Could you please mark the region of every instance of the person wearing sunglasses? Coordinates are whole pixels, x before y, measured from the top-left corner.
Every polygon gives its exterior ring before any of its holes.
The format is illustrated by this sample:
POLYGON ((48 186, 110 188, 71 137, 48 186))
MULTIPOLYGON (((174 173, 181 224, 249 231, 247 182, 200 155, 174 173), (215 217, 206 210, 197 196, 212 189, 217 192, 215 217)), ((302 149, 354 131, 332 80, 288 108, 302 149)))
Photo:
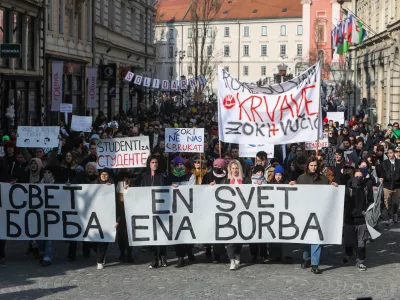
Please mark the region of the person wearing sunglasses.
POLYGON ((195 177, 195 184, 198 185, 202 184, 202 181, 205 175, 207 174, 208 170, 206 164, 205 158, 202 156, 198 155, 194 157, 193 166, 191 170, 195 177))

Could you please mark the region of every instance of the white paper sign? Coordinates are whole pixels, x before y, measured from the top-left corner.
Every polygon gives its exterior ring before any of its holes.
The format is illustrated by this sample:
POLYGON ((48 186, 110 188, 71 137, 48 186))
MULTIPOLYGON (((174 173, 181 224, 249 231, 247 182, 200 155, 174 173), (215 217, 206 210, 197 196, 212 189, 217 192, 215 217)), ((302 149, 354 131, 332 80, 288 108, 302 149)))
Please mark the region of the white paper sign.
POLYGON ((93 184, 81 185, 37 184, 33 185, 25 184, 12 184, 1 183, 1 194, 0 219, 3 223, 0 227, 0 239, 19 240, 62 240, 83 241, 114 242, 115 236, 116 211, 115 206, 115 189, 114 185, 93 184))
POLYGON ((197 153, 204 152, 204 128, 165 128, 165 152, 195 152, 197 153))
POLYGON ((344 112, 327 112, 327 118, 328 120, 332 120, 334 122, 338 122, 339 124, 339 126, 343 124, 345 124, 344 112))
POLYGON ((91 132, 92 124, 92 116, 78 116, 74 115, 72 116, 71 125, 71 129, 72 131, 83 132, 91 132))
POLYGON ((18 133, 17 142, 17 147, 33 148, 48 148, 46 147, 53 148, 58 147, 59 143, 59 139, 58 138, 60 130, 60 126, 18 126, 17 133, 18 133))
POLYGON ((129 82, 130 82, 132 81, 134 77, 134 73, 129 71, 128 71, 124 79, 129 82))
POLYGON ((60 104, 60 112, 65 113, 72 113, 73 105, 74 104, 67 103, 64 103, 60 104))
POLYGON ((221 141, 230 143, 247 144, 255 143, 266 144, 284 144, 317 140, 319 123, 318 116, 320 100, 320 88, 321 74, 320 63, 317 63, 299 76, 288 82, 267 87, 250 86, 235 79, 225 70, 220 68, 218 72, 218 110, 219 136, 221 141))
POLYGON ((329 147, 328 135, 325 132, 323 135, 323 139, 322 139, 317 142, 318 141, 312 142, 305 142, 305 150, 307 151, 320 149, 324 148, 329 147))
POLYGON ((125 214, 127 222, 129 243, 131 246, 150 245, 237 243, 289 243, 312 244, 342 244, 342 236, 344 201, 345 186, 334 187, 329 185, 297 185, 293 186, 285 185, 202 185, 186 186, 182 185, 177 188, 169 187, 151 187, 129 188, 125 194, 125 198, 130 200, 124 202, 125 214))
POLYGON ((147 158, 150 155, 149 136, 139 136, 137 137, 106 139, 99 140, 97 144, 97 169, 110 168, 133 168, 146 167, 147 158))
POLYGON ((270 159, 274 157, 274 145, 264 144, 239 144, 239 157, 244 157, 255 158, 257 153, 260 151, 265 151, 267 154, 268 159, 270 159))

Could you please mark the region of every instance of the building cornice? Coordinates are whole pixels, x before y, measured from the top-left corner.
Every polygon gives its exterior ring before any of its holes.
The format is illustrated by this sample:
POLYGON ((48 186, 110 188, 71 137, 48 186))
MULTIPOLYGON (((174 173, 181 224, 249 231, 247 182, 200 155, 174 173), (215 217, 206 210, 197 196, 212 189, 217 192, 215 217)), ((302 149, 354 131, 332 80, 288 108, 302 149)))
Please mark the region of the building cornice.
MULTIPOLYGON (((227 24, 246 24, 267 23, 280 23, 302 21, 302 17, 294 17, 292 18, 271 18, 249 19, 238 19, 214 20, 209 23, 210 25, 227 24)), ((191 24, 193 22, 189 21, 177 21, 175 22, 155 22, 155 26, 182 26, 182 25, 186 26, 191 24)))

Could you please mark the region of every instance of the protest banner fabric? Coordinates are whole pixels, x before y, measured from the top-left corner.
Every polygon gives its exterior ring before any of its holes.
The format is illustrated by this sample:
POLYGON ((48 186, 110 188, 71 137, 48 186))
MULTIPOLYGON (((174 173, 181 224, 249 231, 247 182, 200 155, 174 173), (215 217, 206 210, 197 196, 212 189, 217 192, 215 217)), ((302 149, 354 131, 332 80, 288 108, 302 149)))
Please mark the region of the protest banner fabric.
POLYGON ((259 151, 264 151, 266 152, 269 159, 274 157, 274 145, 264 144, 239 144, 239 157, 247 157, 254 158, 259 151))
POLYGON ((324 148, 329 147, 329 143, 328 136, 325 132, 323 135, 323 138, 315 142, 305 142, 305 150, 307 151, 320 149, 324 148))
POLYGON ((115 202, 115 189, 113 185, 99 185, 95 184, 87 185, 32 184, 15 184, 1 183, 0 219, 4 223, 0 228, 0 239, 29 240, 60 240, 106 242, 114 242, 116 217, 115 202))
POLYGON ((378 224, 381 214, 381 200, 384 198, 382 197, 383 191, 383 184, 380 184, 380 185, 377 190, 374 190, 374 203, 370 204, 370 205, 367 209, 365 216, 365 219, 368 231, 369 232, 372 239, 374 239, 378 238, 381 234, 375 229, 374 228, 378 224))
POLYGON ((92 124, 92 116, 78 116, 74 115, 72 116, 71 125, 71 131, 82 132, 91 132, 92 124))
POLYGON ((334 122, 338 122, 339 124, 339 126, 343 124, 345 124, 344 112, 327 112, 327 118, 328 120, 332 120, 334 122))
POLYGON ((165 128, 165 152, 194 152, 198 153, 200 152, 204 152, 204 128, 165 128))
POLYGON ((87 108, 96 108, 98 107, 97 102, 97 90, 96 86, 97 78, 97 74, 98 72, 97 67, 88 67, 88 93, 87 108))
POLYGON ((51 76, 52 76, 51 105, 51 111, 59 111, 60 107, 61 102, 62 104, 63 94, 63 67, 64 65, 62 61, 52 61, 52 71, 51 76))
POLYGON ((59 139, 58 138, 60 130, 60 126, 18 126, 17 131, 18 136, 17 137, 16 147, 35 148, 53 148, 58 147, 59 143, 59 139))
POLYGON ((243 144, 257 143, 264 144, 285 144, 297 142, 314 141, 318 139, 319 125, 320 89, 321 75, 320 63, 318 62, 299 76, 280 84, 262 87, 253 86, 239 81, 231 76, 226 70, 219 68, 218 73, 218 110, 219 136, 221 141, 225 142, 243 144))
POLYGON ((147 158, 150 154, 149 140, 149 136, 140 136, 136 137, 105 139, 99 140, 97 144, 97 169, 110 168, 135 168, 146 167, 147 158))
POLYGON ((131 246, 148 245, 238 243, 291 243, 314 244, 342 244, 342 236, 344 200, 345 186, 334 187, 329 185, 213 185, 195 185, 197 186, 161 187, 152 187, 130 188, 125 192, 125 199, 131 199, 124 202, 128 231, 129 242, 131 246))

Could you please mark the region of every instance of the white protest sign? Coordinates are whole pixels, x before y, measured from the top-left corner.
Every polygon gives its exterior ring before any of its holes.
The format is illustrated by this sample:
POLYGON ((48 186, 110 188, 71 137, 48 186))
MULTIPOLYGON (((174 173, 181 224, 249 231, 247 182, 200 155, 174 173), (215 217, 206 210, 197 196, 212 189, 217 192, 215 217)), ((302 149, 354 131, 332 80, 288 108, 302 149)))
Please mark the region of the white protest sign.
POLYGON ((97 169, 110 168, 133 168, 146 167, 147 158, 150 155, 149 136, 139 136, 137 137, 120 138, 110 139, 102 139, 97 142, 97 169))
POLYGON ((264 144, 239 144, 239 157, 247 157, 254 158, 259 151, 264 151, 266 152, 269 159, 274 157, 274 145, 264 144))
POLYGON ((339 124, 339 126, 343 124, 345 124, 344 112, 327 112, 327 118, 328 120, 332 120, 334 122, 338 122, 339 124))
POLYGON ((73 105, 74 104, 67 103, 64 103, 60 104, 60 112, 68 113, 72 113, 73 105))
POLYGON ((151 245, 236 243, 289 243, 312 244, 342 244, 342 234, 345 186, 334 187, 329 185, 297 185, 293 186, 285 185, 194 185, 196 186, 162 187, 152 187, 130 188, 125 192, 125 198, 131 200, 124 203, 130 246, 151 245))
POLYGON ((305 142, 305 150, 307 151, 320 149, 324 148, 329 147, 329 144, 327 132, 323 134, 323 139, 321 139, 317 142, 318 141, 312 142, 305 142))
POLYGON ((72 116, 71 125, 71 129, 72 131, 83 132, 91 132, 92 126, 92 116, 78 116, 74 115, 72 116))
POLYGON ((18 126, 17 133, 18 133, 17 140, 17 144, 16 142, 17 147, 34 148, 48 148, 46 147, 53 148, 58 147, 59 143, 59 139, 58 138, 60 130, 60 126, 18 126))
POLYGON ((130 82, 132 81, 134 77, 134 73, 129 71, 126 73, 126 75, 124 79, 125 80, 129 82, 130 82))
POLYGON ((200 152, 204 152, 204 128, 165 128, 165 152, 194 152, 198 153, 200 152))
POLYGON ((259 87, 243 83, 234 78, 225 70, 221 68, 218 71, 218 112, 219 134, 220 140, 224 142, 243 144, 257 143, 264 144, 284 144, 317 140, 318 133, 321 73, 320 63, 317 63, 300 75, 287 82, 265 87, 259 87))
POLYGON ((115 189, 113 185, 100 185, 96 184, 84 185, 34 184, 12 184, 1 183, 0 219, 3 223, 0 227, 0 239, 29 240, 62 240, 85 241, 114 242, 115 238, 116 209, 115 204, 115 189))

